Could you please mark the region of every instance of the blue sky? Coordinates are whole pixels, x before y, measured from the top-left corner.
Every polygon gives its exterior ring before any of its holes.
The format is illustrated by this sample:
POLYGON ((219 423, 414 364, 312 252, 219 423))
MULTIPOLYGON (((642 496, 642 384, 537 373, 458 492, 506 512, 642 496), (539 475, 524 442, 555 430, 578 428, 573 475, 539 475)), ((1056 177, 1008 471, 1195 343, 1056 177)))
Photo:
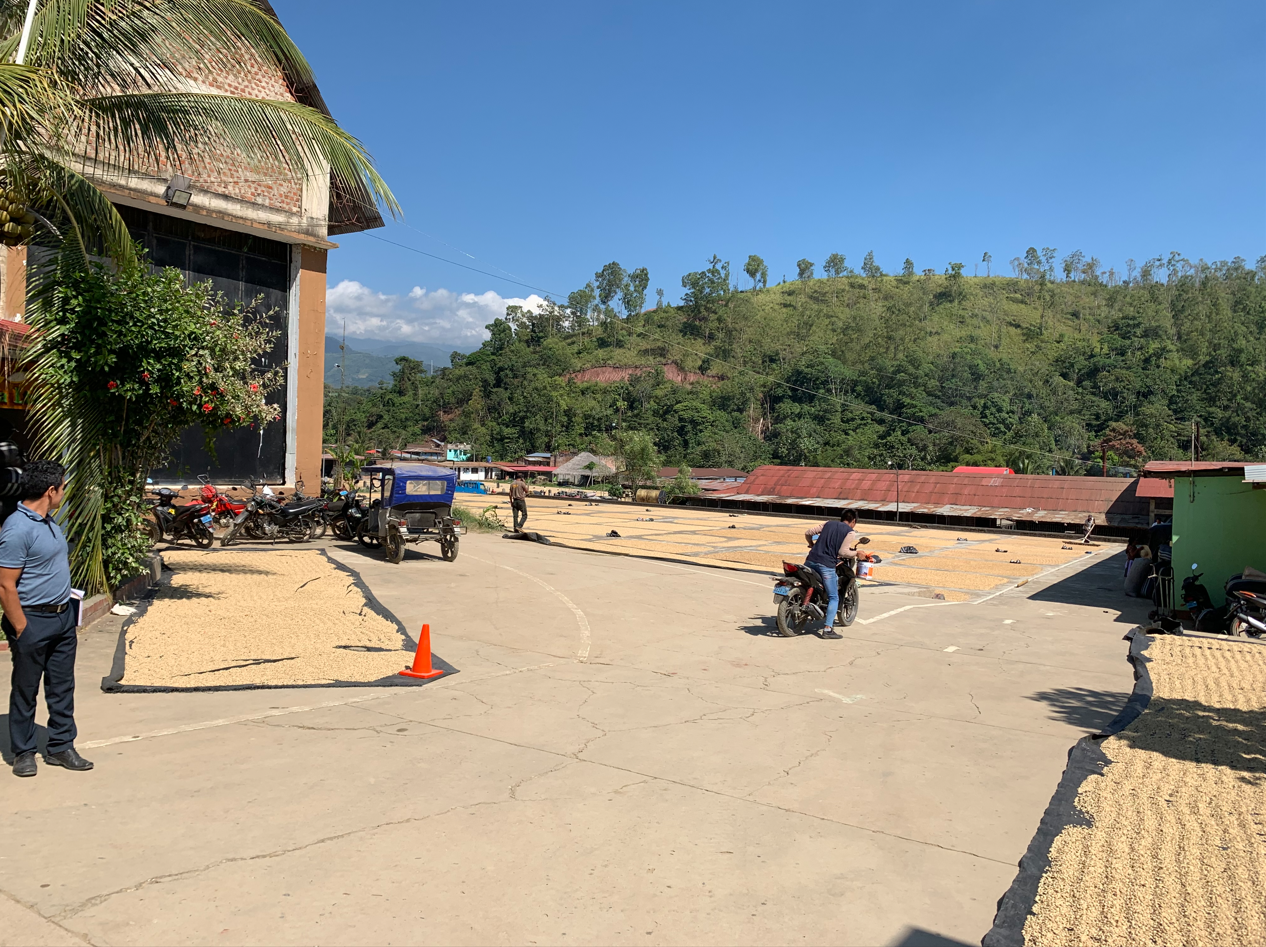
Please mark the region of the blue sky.
MULTIPOLYGON (((987 250, 996 272, 1031 244, 1096 255, 1106 268, 1178 250, 1195 261, 1266 255, 1266 3, 1085 3, 727 4, 464 3, 273 0, 280 17, 310 60, 335 118, 366 143, 405 209, 405 220, 372 234, 565 296, 608 261, 650 268, 651 285, 678 299, 681 275, 717 254, 739 275, 750 252, 766 259, 772 282, 795 273, 795 260, 841 252, 855 268, 869 249, 889 272, 909 256, 920 270, 962 260, 970 273, 987 250)), ((349 318, 349 335, 477 344, 480 330, 512 298, 530 297, 534 290, 424 257, 362 234, 344 236, 330 258, 331 322, 349 318)))

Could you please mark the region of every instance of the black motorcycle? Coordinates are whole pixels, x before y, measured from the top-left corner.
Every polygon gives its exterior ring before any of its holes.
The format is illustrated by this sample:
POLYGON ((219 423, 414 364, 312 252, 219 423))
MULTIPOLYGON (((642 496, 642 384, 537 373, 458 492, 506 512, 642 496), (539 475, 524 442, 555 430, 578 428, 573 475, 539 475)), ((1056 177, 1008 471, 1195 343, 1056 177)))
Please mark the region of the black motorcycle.
POLYGON ((1224 633, 1226 629, 1226 608, 1215 608, 1207 590, 1200 581, 1204 573, 1195 573, 1199 563, 1192 563, 1192 575, 1184 578, 1181 589, 1183 602, 1193 623, 1194 630, 1211 633, 1224 633))
POLYGON ((327 520, 330 529, 337 538, 348 541, 355 540, 368 511, 368 506, 363 497, 345 490, 335 492, 328 501, 327 520))
MULTIPOLYGON (((783 576, 774 576, 774 602, 777 606, 777 627, 780 634, 790 637, 803 634, 810 620, 824 620, 829 597, 821 577, 812 567, 797 563, 783 562, 783 576)), ((836 567, 839 580, 839 607, 837 615, 831 618, 844 626, 850 626, 858 614, 859 600, 855 569, 852 560, 845 559, 836 567)), ((870 543, 869 536, 857 539, 857 546, 870 543)), ((872 556, 863 561, 880 562, 880 558, 872 556)))
POLYGON ((243 509, 235 518, 221 539, 221 546, 225 547, 243 537, 276 542, 279 538, 294 543, 302 542, 311 538, 318 511, 324 504, 324 500, 303 498, 301 492, 299 499, 283 505, 279 498, 266 491, 256 491, 247 501, 243 509))
POLYGON ((211 509, 205 502, 193 502, 183 506, 176 505, 177 493, 166 487, 158 489, 152 512, 152 518, 145 521, 151 540, 156 543, 165 539, 173 543, 188 539, 200 548, 210 548, 214 543, 211 509))

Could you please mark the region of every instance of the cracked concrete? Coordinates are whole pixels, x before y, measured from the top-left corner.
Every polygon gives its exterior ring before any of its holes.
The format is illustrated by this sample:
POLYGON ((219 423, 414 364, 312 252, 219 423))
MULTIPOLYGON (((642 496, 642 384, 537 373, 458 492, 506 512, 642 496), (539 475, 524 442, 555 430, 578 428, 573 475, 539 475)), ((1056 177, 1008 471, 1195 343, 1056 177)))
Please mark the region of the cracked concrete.
MULTIPOLYGON (((1085 592, 1103 579, 1074 571, 979 604, 915 609, 847 630, 843 641, 770 636, 770 588, 754 577, 470 536, 470 555, 450 564, 412 554, 399 566, 331 544, 410 629, 429 621, 434 650, 462 672, 424 688, 105 696, 91 686, 109 665, 118 624, 111 619, 81 636, 79 702, 80 744, 98 768, 82 775, 44 767, 34 781, 0 776, 9 812, 0 863, 0 944, 375 943, 893 943, 913 927, 965 942, 980 940, 1062 770, 1067 749, 1131 683, 1119 637, 1132 620, 1085 592), (1077 689, 1109 696, 1081 714, 1033 698, 1077 689), (580 621, 565 601, 581 609, 591 636, 587 663, 579 662, 580 621)), ((913 600, 898 590, 866 589, 861 615, 877 615, 913 600)))

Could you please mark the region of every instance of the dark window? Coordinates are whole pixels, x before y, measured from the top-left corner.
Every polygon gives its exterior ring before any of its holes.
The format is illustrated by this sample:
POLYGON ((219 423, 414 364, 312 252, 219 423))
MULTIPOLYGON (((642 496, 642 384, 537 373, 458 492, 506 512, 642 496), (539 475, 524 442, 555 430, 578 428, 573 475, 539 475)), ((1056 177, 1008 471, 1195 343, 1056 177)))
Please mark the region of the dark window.
MULTIPOLYGON (((118 207, 134 238, 141 243, 155 268, 177 267, 188 282, 211 281, 214 290, 223 294, 228 304, 260 302, 253 310, 277 332, 276 344, 263 360, 268 367, 283 366, 288 355, 288 325, 290 245, 263 237, 235 232, 173 216, 122 206, 118 207)), ((264 430, 239 429, 218 434, 209 452, 201 428, 186 429, 173 449, 167 466, 150 474, 155 481, 188 481, 203 473, 218 481, 239 481, 250 478, 281 482, 285 475, 287 385, 270 395, 282 419, 270 422, 264 430)))

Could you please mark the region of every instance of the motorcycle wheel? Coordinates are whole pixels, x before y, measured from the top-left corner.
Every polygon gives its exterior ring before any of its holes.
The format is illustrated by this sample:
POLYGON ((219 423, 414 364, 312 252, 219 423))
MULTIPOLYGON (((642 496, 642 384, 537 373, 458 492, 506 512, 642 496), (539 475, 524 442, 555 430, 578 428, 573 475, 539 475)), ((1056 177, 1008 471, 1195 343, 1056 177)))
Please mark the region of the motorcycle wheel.
POLYGON ((397 564, 403 561, 406 543, 404 537, 398 532, 394 530, 389 530, 387 537, 383 545, 383 550, 388 561, 397 564))
POLYGON ((221 537, 220 542, 221 548, 227 547, 235 538, 239 531, 239 524, 233 523, 229 527, 221 537))
POLYGON ((795 589, 778 604, 776 624, 779 632, 782 636, 793 637, 803 634, 808 623, 808 616, 798 610, 803 597, 803 590, 795 589))
POLYGON ((312 525, 309 538, 313 540, 318 540, 324 538, 328 528, 328 524, 324 518, 317 518, 312 525))
POLYGON ((334 536, 339 539, 347 541, 354 539, 347 522, 345 518, 340 518, 334 520, 330 525, 334 536))
POLYGON ((373 549, 379 546, 380 542, 376 536, 370 536, 365 529, 365 525, 363 521, 361 526, 358 530, 357 539, 365 548, 373 549))
POLYGON ((450 541, 441 541, 440 546, 442 560, 450 562, 456 560, 459 550, 459 540, 455 537, 450 541))
POLYGON ((849 587, 842 597, 838 613, 838 617, 842 626, 846 627, 851 625, 857 616, 859 603, 858 592, 856 584, 850 582, 849 587))
POLYGON ((212 532, 205 524, 198 522, 192 526, 190 537, 196 546, 204 549, 211 548, 214 544, 215 538, 212 532))
POLYGON ((152 543, 157 543, 163 540, 163 530, 155 520, 151 519, 145 519, 145 526, 147 533, 152 543))
POLYGON ((311 527, 306 522, 298 521, 282 527, 280 531, 281 536, 291 543, 296 543, 306 541, 311 537, 311 527))

